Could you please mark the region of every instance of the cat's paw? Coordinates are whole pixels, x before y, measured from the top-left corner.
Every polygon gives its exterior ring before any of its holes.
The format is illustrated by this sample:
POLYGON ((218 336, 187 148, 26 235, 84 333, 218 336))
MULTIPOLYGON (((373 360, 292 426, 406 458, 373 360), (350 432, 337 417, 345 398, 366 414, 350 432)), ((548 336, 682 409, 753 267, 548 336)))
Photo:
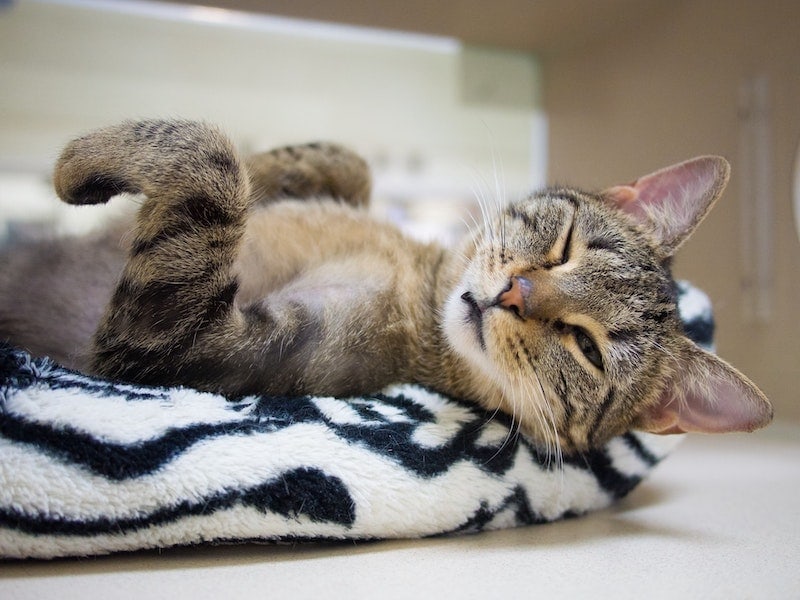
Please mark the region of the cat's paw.
POLYGON ((61 199, 70 204, 100 204, 121 193, 141 193, 150 198, 158 198, 161 203, 181 204, 184 200, 203 198, 224 208, 243 210, 249 206, 250 190, 246 172, 233 145, 227 137, 216 128, 205 123, 182 120, 125 121, 118 125, 100 129, 72 141, 67 145, 57 163, 54 175, 54 186, 61 199))
POLYGON ((254 155, 246 162, 256 200, 263 202, 287 198, 297 199, 329 197, 356 206, 364 206, 368 204, 371 188, 371 178, 369 168, 365 160, 354 152, 340 145, 329 143, 313 143, 304 145, 289 146, 254 155))
POLYGON ((66 146, 57 163, 53 177, 55 190, 60 198, 67 203, 80 205, 105 203, 114 196, 126 192, 135 193, 139 191, 131 183, 115 173, 113 165, 109 164, 108 157, 112 154, 108 137, 101 131, 73 140, 66 146))

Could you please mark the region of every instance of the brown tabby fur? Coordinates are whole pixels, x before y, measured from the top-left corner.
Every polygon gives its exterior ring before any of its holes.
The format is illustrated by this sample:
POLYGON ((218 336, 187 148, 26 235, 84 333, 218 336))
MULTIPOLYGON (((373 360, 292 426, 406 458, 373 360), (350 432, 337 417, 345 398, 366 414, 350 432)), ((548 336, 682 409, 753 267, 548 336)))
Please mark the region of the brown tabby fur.
POLYGON ((408 239, 392 226, 372 220, 363 208, 368 203, 370 180, 365 161, 341 147, 322 143, 276 150, 242 161, 224 134, 207 125, 183 121, 126 122, 72 141, 56 166, 55 187, 62 199, 73 204, 100 203, 123 191, 145 196, 133 232, 123 236, 119 228, 88 238, 56 240, 13 250, 0 269, 0 337, 78 368, 112 379, 149 384, 184 385, 236 395, 255 393, 347 396, 374 392, 393 382, 414 382, 509 413, 541 446, 574 452, 598 445, 631 428, 668 432, 691 430, 681 410, 700 394, 716 407, 720 379, 748 414, 733 426, 702 425, 703 430, 753 429, 768 423, 772 411, 761 393, 742 375, 685 339, 677 312, 668 259, 724 188, 728 167, 720 162, 705 204, 681 232, 652 218, 648 223, 621 210, 633 187, 612 188, 603 195, 568 189, 549 189, 506 207, 453 251, 408 239))

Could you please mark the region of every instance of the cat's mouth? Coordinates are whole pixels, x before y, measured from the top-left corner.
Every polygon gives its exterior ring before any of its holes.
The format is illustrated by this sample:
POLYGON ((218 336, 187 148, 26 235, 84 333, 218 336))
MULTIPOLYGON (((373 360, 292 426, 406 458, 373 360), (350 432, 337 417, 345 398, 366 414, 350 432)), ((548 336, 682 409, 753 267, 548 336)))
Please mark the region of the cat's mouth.
POLYGON ((468 307, 467 320, 474 328, 480 345, 482 349, 485 349, 485 342, 483 334, 483 311, 471 292, 467 291, 461 295, 461 299, 468 307))

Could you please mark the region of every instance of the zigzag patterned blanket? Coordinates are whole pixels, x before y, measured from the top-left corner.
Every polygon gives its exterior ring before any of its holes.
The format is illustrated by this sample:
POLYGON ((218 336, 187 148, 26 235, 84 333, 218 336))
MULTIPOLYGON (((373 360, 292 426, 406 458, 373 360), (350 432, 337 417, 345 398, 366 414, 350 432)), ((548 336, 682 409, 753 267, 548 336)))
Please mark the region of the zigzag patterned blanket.
MULTIPOLYGON (((351 399, 252 397, 236 401, 184 388, 152 388, 112 383, 73 372, 5 345, 0 347, 0 558, 83 556, 178 545, 230 542, 394 538, 478 531, 547 522, 601 508, 630 492, 674 444, 677 438, 630 433, 611 441, 604 449, 558 463, 515 434, 508 419, 412 385, 394 386, 381 394, 351 399)), ((712 323, 707 298, 693 289, 682 285, 680 309, 689 329, 709 342, 712 323)))

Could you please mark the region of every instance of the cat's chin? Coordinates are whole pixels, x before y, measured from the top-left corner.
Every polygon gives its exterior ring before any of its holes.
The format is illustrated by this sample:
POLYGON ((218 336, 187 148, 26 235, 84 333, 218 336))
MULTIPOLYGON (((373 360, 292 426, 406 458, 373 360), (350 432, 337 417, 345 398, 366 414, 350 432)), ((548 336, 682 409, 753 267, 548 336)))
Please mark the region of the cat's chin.
POLYGON ((498 375, 486 349, 483 333, 484 320, 477 305, 472 301, 465 290, 457 288, 449 297, 445 304, 443 314, 443 330, 447 341, 454 353, 467 362, 471 368, 490 380, 496 380, 498 375))

